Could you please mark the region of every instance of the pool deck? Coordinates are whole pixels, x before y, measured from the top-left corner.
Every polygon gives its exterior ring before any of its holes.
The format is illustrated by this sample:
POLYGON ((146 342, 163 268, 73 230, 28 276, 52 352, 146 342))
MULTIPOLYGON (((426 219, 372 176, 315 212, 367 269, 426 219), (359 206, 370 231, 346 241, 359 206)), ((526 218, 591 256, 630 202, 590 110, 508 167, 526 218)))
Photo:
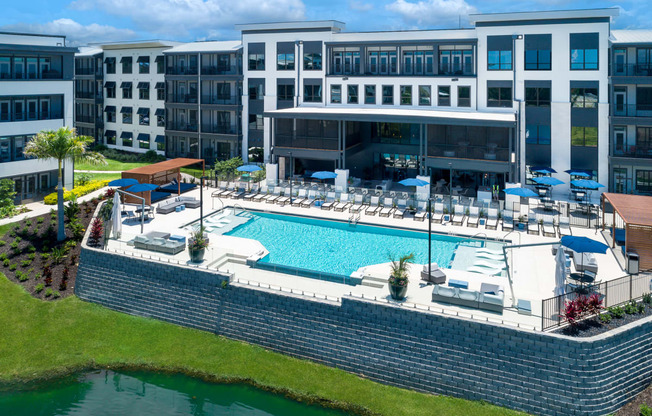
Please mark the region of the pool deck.
MULTIPOLYGON (((433 286, 424 284, 419 277, 422 265, 414 263, 410 270, 410 281, 406 300, 402 302, 405 306, 438 311, 451 315, 470 317, 532 329, 541 327, 541 300, 554 296, 555 282, 555 261, 550 245, 508 249, 508 261, 512 274, 512 286, 505 276, 491 276, 459 270, 445 269, 447 280, 454 279, 468 281, 470 289, 479 289, 482 283, 494 283, 503 286, 505 294, 504 311, 500 313, 436 302, 431 300, 433 286), (528 300, 532 303, 532 315, 519 314, 515 306, 519 299, 528 300)), ((261 243, 253 240, 210 233, 210 242, 202 266, 233 274, 233 280, 245 284, 259 285, 311 295, 315 294, 332 298, 350 295, 391 302, 386 284, 382 287, 336 283, 253 268, 246 265, 246 258, 267 253, 261 243)), ((209 190, 204 190, 204 217, 224 207, 235 206, 237 210, 255 210, 333 220, 348 221, 352 213, 328 211, 316 207, 304 208, 230 199, 212 201, 209 190)), ((477 228, 432 223, 432 232, 504 241, 508 244, 537 244, 558 242, 559 238, 531 235, 524 231, 487 230, 481 225, 477 228)), ((128 242, 140 233, 140 222, 132 221, 123 222, 120 240, 111 239, 108 244, 108 250, 135 256, 190 265, 187 249, 173 256, 135 248, 128 242)), ((144 232, 161 231, 188 237, 189 231, 183 227, 199 219, 200 209, 196 208, 168 214, 156 214, 155 218, 144 223, 144 232)), ((423 231, 428 231, 428 222, 415 221, 407 214, 405 219, 371 216, 361 213, 358 224, 377 225, 423 231)), ((595 254, 599 268, 598 279, 603 281, 618 278, 626 275, 610 249, 606 254, 595 254)), ((377 280, 386 280, 389 274, 389 263, 366 266, 363 273, 377 280)), ((584 236, 601 241, 605 238, 595 229, 572 227, 573 235, 584 236)), ((220 229, 221 234, 238 225, 233 222, 220 229)), ((199 198, 199 188, 183 195, 199 198)))

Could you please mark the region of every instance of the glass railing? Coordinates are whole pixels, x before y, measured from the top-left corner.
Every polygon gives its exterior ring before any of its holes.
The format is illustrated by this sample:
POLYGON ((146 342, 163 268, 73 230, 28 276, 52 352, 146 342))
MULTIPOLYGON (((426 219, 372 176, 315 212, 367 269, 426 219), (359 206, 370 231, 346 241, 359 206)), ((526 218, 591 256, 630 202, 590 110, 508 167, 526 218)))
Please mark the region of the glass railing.
POLYGON ((196 95, 182 94, 170 94, 168 95, 168 99, 167 101, 171 103, 198 103, 198 96, 196 95))
POLYGON ((56 112, 50 111, 48 112, 29 112, 8 114, 6 113, 0 114, 0 122, 32 121, 35 120, 51 120, 64 118, 61 112, 56 112))
POLYGON ((630 145, 614 144, 613 151, 613 155, 616 156, 638 158, 652 158, 652 143, 641 143, 636 145, 630 145))
POLYGON ((197 75, 198 73, 198 67, 178 66, 169 66, 166 70, 166 74, 171 75, 197 75))
POLYGON ((222 96, 206 95, 202 95, 202 104, 230 105, 240 105, 240 101, 238 96, 222 96))
POLYGON ((612 106, 612 116, 621 117, 652 117, 652 104, 647 104, 619 105, 614 103, 612 106))
POLYGON ((197 132, 198 128, 197 124, 186 123, 176 122, 168 122, 166 128, 166 129, 176 131, 197 132))
POLYGON ((202 75, 242 75, 241 67, 236 65, 230 66, 205 66, 201 68, 202 75))
POLYGON ((275 138, 275 145, 281 147, 304 148, 322 150, 338 150, 338 141, 337 139, 305 137, 299 136, 294 138, 291 136, 277 134, 275 138))
POLYGON ((616 63, 611 65, 611 76, 652 76, 652 63, 632 64, 620 64, 616 63))
POLYGON ((433 157, 458 158, 465 159, 486 160, 507 162, 509 159, 509 152, 507 148, 492 145, 482 146, 477 146, 453 144, 432 144, 428 143, 428 156, 433 157))
POLYGON ((237 134, 235 126, 227 125, 202 125, 202 133, 223 134, 233 135, 237 134))

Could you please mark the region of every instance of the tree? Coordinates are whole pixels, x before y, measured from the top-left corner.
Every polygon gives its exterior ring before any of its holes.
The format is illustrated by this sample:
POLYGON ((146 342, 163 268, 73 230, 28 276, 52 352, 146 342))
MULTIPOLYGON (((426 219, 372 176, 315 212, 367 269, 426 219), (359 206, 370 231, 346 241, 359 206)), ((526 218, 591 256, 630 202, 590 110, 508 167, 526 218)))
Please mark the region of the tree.
POLYGON ((58 195, 57 199, 58 207, 58 234, 57 238, 59 242, 65 239, 63 197, 62 162, 67 159, 94 164, 106 164, 104 156, 96 152, 89 151, 88 148, 94 142, 93 138, 86 136, 78 136, 75 129, 66 127, 62 127, 57 130, 42 131, 26 144, 24 152, 25 155, 42 159, 56 159, 58 163, 58 195))
POLYGON ((14 187, 14 182, 9 179, 2 179, 0 182, 0 218, 11 217, 15 212, 14 198, 16 194, 14 187))

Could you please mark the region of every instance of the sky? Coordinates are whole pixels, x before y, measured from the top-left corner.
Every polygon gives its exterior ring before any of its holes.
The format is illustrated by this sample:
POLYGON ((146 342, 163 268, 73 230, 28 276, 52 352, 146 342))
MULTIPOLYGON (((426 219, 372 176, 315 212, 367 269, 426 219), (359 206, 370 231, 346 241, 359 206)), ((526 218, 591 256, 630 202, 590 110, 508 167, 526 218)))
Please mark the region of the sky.
POLYGON ((652 29, 652 9, 648 0, 622 0, 618 2, 601 0, 521 0, 517 2, 509 0, 264 0, 25 0, 12 3, 12 7, 4 7, 0 19, 0 31, 7 31, 66 35, 70 46, 80 46, 95 42, 157 39, 182 41, 239 39, 239 33, 233 29, 237 23, 271 22, 298 20, 338 20, 346 23, 346 32, 362 31, 428 29, 468 27, 468 14, 485 13, 618 7, 621 15, 614 21, 613 29, 652 29))

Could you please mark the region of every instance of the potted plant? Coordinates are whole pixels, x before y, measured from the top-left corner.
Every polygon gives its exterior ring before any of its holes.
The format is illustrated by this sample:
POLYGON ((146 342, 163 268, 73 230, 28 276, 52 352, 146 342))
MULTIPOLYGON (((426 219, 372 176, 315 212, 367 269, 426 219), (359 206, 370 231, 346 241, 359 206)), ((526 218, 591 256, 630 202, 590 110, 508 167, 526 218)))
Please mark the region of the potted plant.
POLYGON ((188 242, 188 248, 191 262, 198 263, 202 261, 204 257, 206 247, 208 246, 208 240, 204 234, 204 227, 199 227, 192 232, 188 242))
POLYGON ((408 207, 408 211, 410 214, 414 214, 416 213, 416 209, 412 203, 410 203, 410 205, 408 207))
POLYGON ((405 298, 407 292, 409 280, 408 275, 409 267, 412 262, 414 257, 414 253, 409 253, 411 254, 401 256, 397 259, 390 255, 391 269, 389 280, 389 288, 391 297, 396 300, 401 300, 405 298))

